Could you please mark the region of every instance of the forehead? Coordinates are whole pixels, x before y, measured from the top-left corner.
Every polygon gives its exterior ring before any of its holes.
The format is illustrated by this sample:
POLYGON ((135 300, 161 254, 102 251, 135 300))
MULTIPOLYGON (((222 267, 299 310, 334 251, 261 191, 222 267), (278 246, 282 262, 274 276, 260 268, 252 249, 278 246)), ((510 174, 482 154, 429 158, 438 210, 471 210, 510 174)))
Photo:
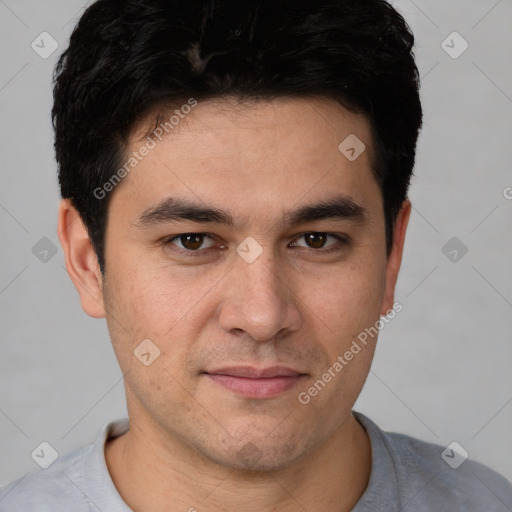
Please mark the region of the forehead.
MULTIPOLYGON (((371 164, 372 140, 368 121, 362 116, 349 111, 333 100, 322 99, 283 98, 270 101, 262 101, 244 104, 232 99, 201 101, 185 115, 175 116, 172 129, 162 135, 155 130, 154 116, 150 116, 133 131, 126 158, 148 143, 147 134, 155 144, 126 176, 113 195, 111 203, 129 205, 129 209, 145 210, 168 196, 176 195, 215 204, 225 209, 231 206, 245 209, 246 214, 260 210, 268 215, 279 214, 280 208, 288 210, 303 198, 307 202, 314 200, 329 200, 331 195, 340 193, 352 197, 357 203, 380 201, 378 186, 373 175, 371 164), (352 148, 360 154, 354 160, 352 148)), ((162 116, 163 123, 172 116, 172 111, 169 116, 162 116)))

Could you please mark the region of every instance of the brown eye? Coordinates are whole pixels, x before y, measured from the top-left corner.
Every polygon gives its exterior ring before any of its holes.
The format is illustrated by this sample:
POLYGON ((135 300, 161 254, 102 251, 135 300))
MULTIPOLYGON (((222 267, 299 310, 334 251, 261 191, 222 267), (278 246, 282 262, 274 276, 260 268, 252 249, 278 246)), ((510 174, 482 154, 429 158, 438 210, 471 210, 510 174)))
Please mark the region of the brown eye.
POLYGON ((192 250, 196 250, 200 248, 204 240, 204 234, 184 234, 179 237, 180 242, 185 249, 192 250))
POLYGON ((316 233, 308 233, 304 235, 303 235, 306 242, 309 246, 316 249, 323 248, 327 240, 327 235, 324 233, 318 233, 314 232, 316 233))
POLYGON ((174 246, 183 252, 200 252, 200 250, 206 249, 214 245, 214 242, 208 234, 204 233, 183 233, 185 234, 178 235, 166 240, 164 243, 168 246, 174 246), (207 245, 204 245, 206 241, 207 245))
POLYGON ((344 235, 340 235, 324 232, 309 232, 301 235, 291 244, 295 247, 307 248, 318 251, 320 253, 324 254, 342 249, 349 244, 349 238, 344 235))

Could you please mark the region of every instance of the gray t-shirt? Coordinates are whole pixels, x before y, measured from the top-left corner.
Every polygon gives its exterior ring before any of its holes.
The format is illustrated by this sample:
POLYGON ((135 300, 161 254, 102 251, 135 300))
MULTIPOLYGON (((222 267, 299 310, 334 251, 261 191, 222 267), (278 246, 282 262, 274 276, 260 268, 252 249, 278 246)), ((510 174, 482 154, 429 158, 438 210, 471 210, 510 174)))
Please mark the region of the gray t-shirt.
MULTIPOLYGON (((470 512, 512 512, 512 485, 505 478, 483 465, 468 459, 463 461, 456 451, 400 434, 385 432, 364 415, 354 412, 356 419, 363 425, 371 440, 372 466, 368 487, 352 512, 449 512, 459 511, 470 512)), ((129 429, 129 421, 125 418, 106 424, 96 442, 56 460, 50 467, 25 476, 0 490, 0 512, 133 512, 122 499, 112 481, 105 462, 104 447, 106 439, 121 435, 129 429)))

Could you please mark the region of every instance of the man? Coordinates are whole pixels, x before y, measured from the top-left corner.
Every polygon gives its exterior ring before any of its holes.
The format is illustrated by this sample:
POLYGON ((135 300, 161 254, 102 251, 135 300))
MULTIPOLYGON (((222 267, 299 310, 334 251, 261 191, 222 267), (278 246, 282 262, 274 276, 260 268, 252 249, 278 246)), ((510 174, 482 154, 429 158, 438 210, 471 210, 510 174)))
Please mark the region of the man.
POLYGON ((401 16, 383 0, 342 0, 230 1, 98 0, 84 13, 56 70, 53 117, 62 197, 58 228, 67 268, 87 315, 106 318, 116 356, 124 374, 129 419, 107 424, 97 442, 63 457, 47 469, 11 484, 0 494, 1 511, 265 511, 504 511, 512 509, 512 485, 492 470, 468 459, 455 469, 442 460, 442 447, 398 434, 385 433, 368 418, 352 410, 370 369, 379 328, 402 308, 393 298, 411 206, 407 196, 421 120, 417 70, 412 52, 413 36, 401 16))

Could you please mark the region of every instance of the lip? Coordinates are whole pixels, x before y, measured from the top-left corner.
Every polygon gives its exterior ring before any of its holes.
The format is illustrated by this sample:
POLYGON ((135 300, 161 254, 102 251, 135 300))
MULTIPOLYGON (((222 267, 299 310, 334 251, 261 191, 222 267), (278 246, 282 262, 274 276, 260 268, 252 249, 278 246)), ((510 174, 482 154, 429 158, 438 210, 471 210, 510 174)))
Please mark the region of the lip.
POLYGON ((252 366, 232 366, 204 372, 208 374, 223 375, 227 375, 236 377, 257 378, 282 377, 292 377, 301 375, 301 373, 290 368, 282 366, 274 366, 260 369, 252 366))
POLYGON ((214 382, 240 395, 250 398, 256 398, 260 399, 274 397, 293 387, 306 375, 287 367, 277 366, 261 369, 248 366, 242 367, 227 367, 206 372, 203 374, 214 382))

